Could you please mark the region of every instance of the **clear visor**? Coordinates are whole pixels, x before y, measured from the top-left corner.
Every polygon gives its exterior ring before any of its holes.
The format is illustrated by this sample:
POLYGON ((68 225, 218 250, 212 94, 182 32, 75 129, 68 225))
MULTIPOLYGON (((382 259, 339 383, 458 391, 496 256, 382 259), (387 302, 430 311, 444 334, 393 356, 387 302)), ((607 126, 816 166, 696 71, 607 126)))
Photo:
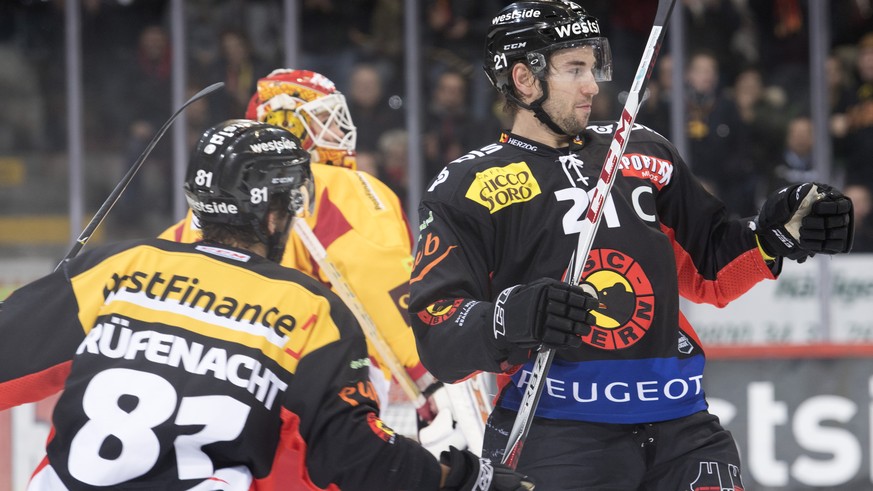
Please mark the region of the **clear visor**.
MULTIPOLYGON (((586 47, 591 48, 594 59, 594 65, 591 71, 596 82, 604 82, 611 81, 613 71, 611 49, 607 38, 602 37, 579 40, 568 41, 554 44, 549 47, 548 52, 551 53, 561 50, 580 47, 586 47)), ((546 59, 545 55, 539 52, 532 52, 527 55, 529 66, 538 74, 546 74, 543 70, 546 65, 546 59)))
POLYGON ((345 98, 342 94, 334 93, 306 103, 297 108, 297 112, 302 115, 301 121, 312 139, 315 146, 332 149, 351 151, 355 149, 357 132, 349 113, 345 98))

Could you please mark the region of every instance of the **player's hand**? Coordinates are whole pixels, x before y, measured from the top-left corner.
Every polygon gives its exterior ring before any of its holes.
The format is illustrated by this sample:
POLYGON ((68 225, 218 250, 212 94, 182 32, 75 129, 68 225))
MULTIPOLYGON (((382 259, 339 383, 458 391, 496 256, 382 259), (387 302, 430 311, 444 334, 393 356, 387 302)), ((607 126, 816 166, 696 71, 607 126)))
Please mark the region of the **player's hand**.
POLYGON ((427 395, 427 400, 432 418, 426 421, 422 419, 421 412, 418 412, 418 435, 420 444, 438 459, 441 453, 451 447, 465 449, 469 446, 456 420, 447 391, 442 383, 437 382, 423 392, 427 395))
POLYGON ((518 285, 502 291, 495 303, 494 320, 494 336, 499 344, 508 344, 516 348, 530 349, 541 345, 552 349, 568 347, 579 347, 582 342, 581 336, 588 336, 595 321, 591 311, 599 305, 598 300, 578 286, 574 286, 551 278, 543 278, 526 285, 518 285))
POLYGON ((492 463, 490 459, 480 458, 468 451, 462 451, 450 446, 449 451, 443 452, 440 457, 440 463, 449 467, 449 471, 441 488, 442 490, 473 491, 487 490, 500 491, 529 491, 534 489, 534 482, 526 476, 497 463, 492 463))
POLYGON ((761 246, 766 254, 773 257, 780 256, 802 262, 816 254, 832 254, 849 252, 852 246, 853 232, 853 206, 851 200, 835 189, 825 184, 813 183, 802 183, 783 188, 770 196, 763 205, 755 223, 757 233, 761 246))

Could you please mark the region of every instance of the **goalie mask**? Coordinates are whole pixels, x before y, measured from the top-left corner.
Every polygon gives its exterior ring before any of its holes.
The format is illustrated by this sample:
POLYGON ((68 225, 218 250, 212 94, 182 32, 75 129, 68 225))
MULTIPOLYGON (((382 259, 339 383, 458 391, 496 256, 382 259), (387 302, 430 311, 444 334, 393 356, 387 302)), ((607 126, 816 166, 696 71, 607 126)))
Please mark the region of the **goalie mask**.
POLYGON ((304 149, 312 153, 312 162, 344 167, 352 169, 356 168, 355 154, 356 130, 349 113, 345 97, 337 91, 333 82, 323 75, 305 70, 278 69, 258 81, 257 90, 250 100, 246 113, 246 118, 272 124, 286 128, 300 139, 304 149))
POLYGON ((278 262, 281 257, 292 219, 296 216, 306 216, 312 213, 314 188, 309 162, 311 157, 302 147, 297 137, 283 128, 247 120, 229 120, 208 129, 200 138, 193 151, 187 171, 184 187, 188 204, 201 224, 218 224, 252 228, 258 238, 268 246, 268 258, 278 262), (288 212, 286 222, 270 235, 267 225, 268 212, 277 206, 288 212))

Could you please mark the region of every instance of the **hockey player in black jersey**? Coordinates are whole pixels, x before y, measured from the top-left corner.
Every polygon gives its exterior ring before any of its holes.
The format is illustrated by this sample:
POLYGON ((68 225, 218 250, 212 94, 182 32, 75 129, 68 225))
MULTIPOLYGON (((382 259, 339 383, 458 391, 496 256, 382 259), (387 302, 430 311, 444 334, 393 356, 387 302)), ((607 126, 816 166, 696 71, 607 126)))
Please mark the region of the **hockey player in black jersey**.
POLYGON ((557 349, 517 468, 535 479, 541 489, 653 490, 742 489, 740 460, 733 438, 709 412, 702 386, 705 357, 699 339, 679 309, 679 297, 724 306, 761 280, 777 278, 784 258, 802 261, 811 255, 848 252, 851 245, 851 201, 827 185, 806 182, 771 195, 756 218, 729 220, 724 206, 698 183, 670 141, 645 127, 633 127, 578 286, 563 283, 589 203, 615 129, 615 122, 588 122, 600 81, 610 80, 610 51, 597 20, 572 1, 516 1, 493 18, 487 36, 485 70, 514 115, 511 129, 502 133, 496 142, 451 161, 428 186, 419 207, 420 235, 411 282, 410 312, 421 358, 428 370, 447 383, 480 371, 499 373, 500 389, 484 440, 484 454, 500 460, 530 375, 537 347, 557 349))
POLYGON ((63 263, 56 272, 18 289, 5 302, 0 319, 0 411, 64 390, 54 410, 47 454, 30 481, 28 490, 84 489, 245 490, 272 489, 275 458, 298 437, 308 450, 306 464, 313 482, 325 488, 332 482, 345 490, 426 489, 522 491, 533 487, 522 475, 453 447, 439 462, 418 443, 398 435, 379 420, 377 395, 368 377, 369 362, 364 336, 352 313, 328 287, 296 270, 279 266, 292 220, 311 211, 312 181, 308 154, 289 130, 248 120, 230 120, 205 131, 193 152, 185 183, 186 198, 202 226, 204 240, 190 245, 153 239, 97 247, 63 263))

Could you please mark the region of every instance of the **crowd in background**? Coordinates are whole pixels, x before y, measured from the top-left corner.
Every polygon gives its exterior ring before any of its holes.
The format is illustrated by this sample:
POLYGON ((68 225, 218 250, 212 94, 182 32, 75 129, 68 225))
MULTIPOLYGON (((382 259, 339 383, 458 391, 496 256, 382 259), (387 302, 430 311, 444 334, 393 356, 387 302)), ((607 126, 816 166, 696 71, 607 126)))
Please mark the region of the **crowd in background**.
MULTIPOLYGON (((672 87, 672 57, 663 49, 637 121, 669 137, 671 97, 684 97, 687 110, 684 123, 689 146, 685 157, 699 178, 739 216, 755 215, 763 195, 785 183, 816 180, 838 183, 854 200, 857 218, 856 251, 873 251, 873 218, 870 213, 873 184, 873 0, 831 0, 828 4, 830 15, 830 53, 826 67, 832 148, 832 176, 818 176, 812 152, 817 139, 810 116, 809 0, 678 0, 686 28, 684 87, 672 87)), ((98 178, 122 175, 171 113, 171 38, 169 34, 169 0, 81 0, 86 165, 115 167, 90 171, 99 183, 88 194, 97 207, 105 196, 98 178)), ((404 199, 407 186, 407 134, 405 118, 403 0, 300 0, 300 66, 327 75, 346 96, 358 132, 358 166, 382 179, 404 199)), ((426 181, 464 150, 491 143, 506 121, 502 106, 481 70, 484 34, 492 17, 508 0, 427 0, 420 2, 424 91, 423 148, 426 181)), ((11 0, 0 3, 0 157, 38 155, 28 160, 27 181, 47 181, 65 171, 63 154, 66 150, 66 78, 64 60, 64 1, 11 0)), ((185 0, 187 81, 191 93, 219 80, 226 84, 222 92, 203 100, 186 112, 190 140, 215 121, 242 116, 257 79, 284 65, 282 0, 185 0)), ((581 4, 597 17, 612 46, 615 72, 613 82, 602 84, 591 120, 615 120, 621 107, 620 92, 628 89, 651 24, 657 2, 650 0, 581 0, 581 4)), ((145 178, 135 180, 113 213, 117 223, 135 231, 160 230, 178 217, 170 217, 170 144, 166 139, 153 151, 145 178)), ((3 213, 26 213, 32 210, 12 210, 4 203, 3 213)), ((106 179, 109 190, 118 179, 106 179)))

